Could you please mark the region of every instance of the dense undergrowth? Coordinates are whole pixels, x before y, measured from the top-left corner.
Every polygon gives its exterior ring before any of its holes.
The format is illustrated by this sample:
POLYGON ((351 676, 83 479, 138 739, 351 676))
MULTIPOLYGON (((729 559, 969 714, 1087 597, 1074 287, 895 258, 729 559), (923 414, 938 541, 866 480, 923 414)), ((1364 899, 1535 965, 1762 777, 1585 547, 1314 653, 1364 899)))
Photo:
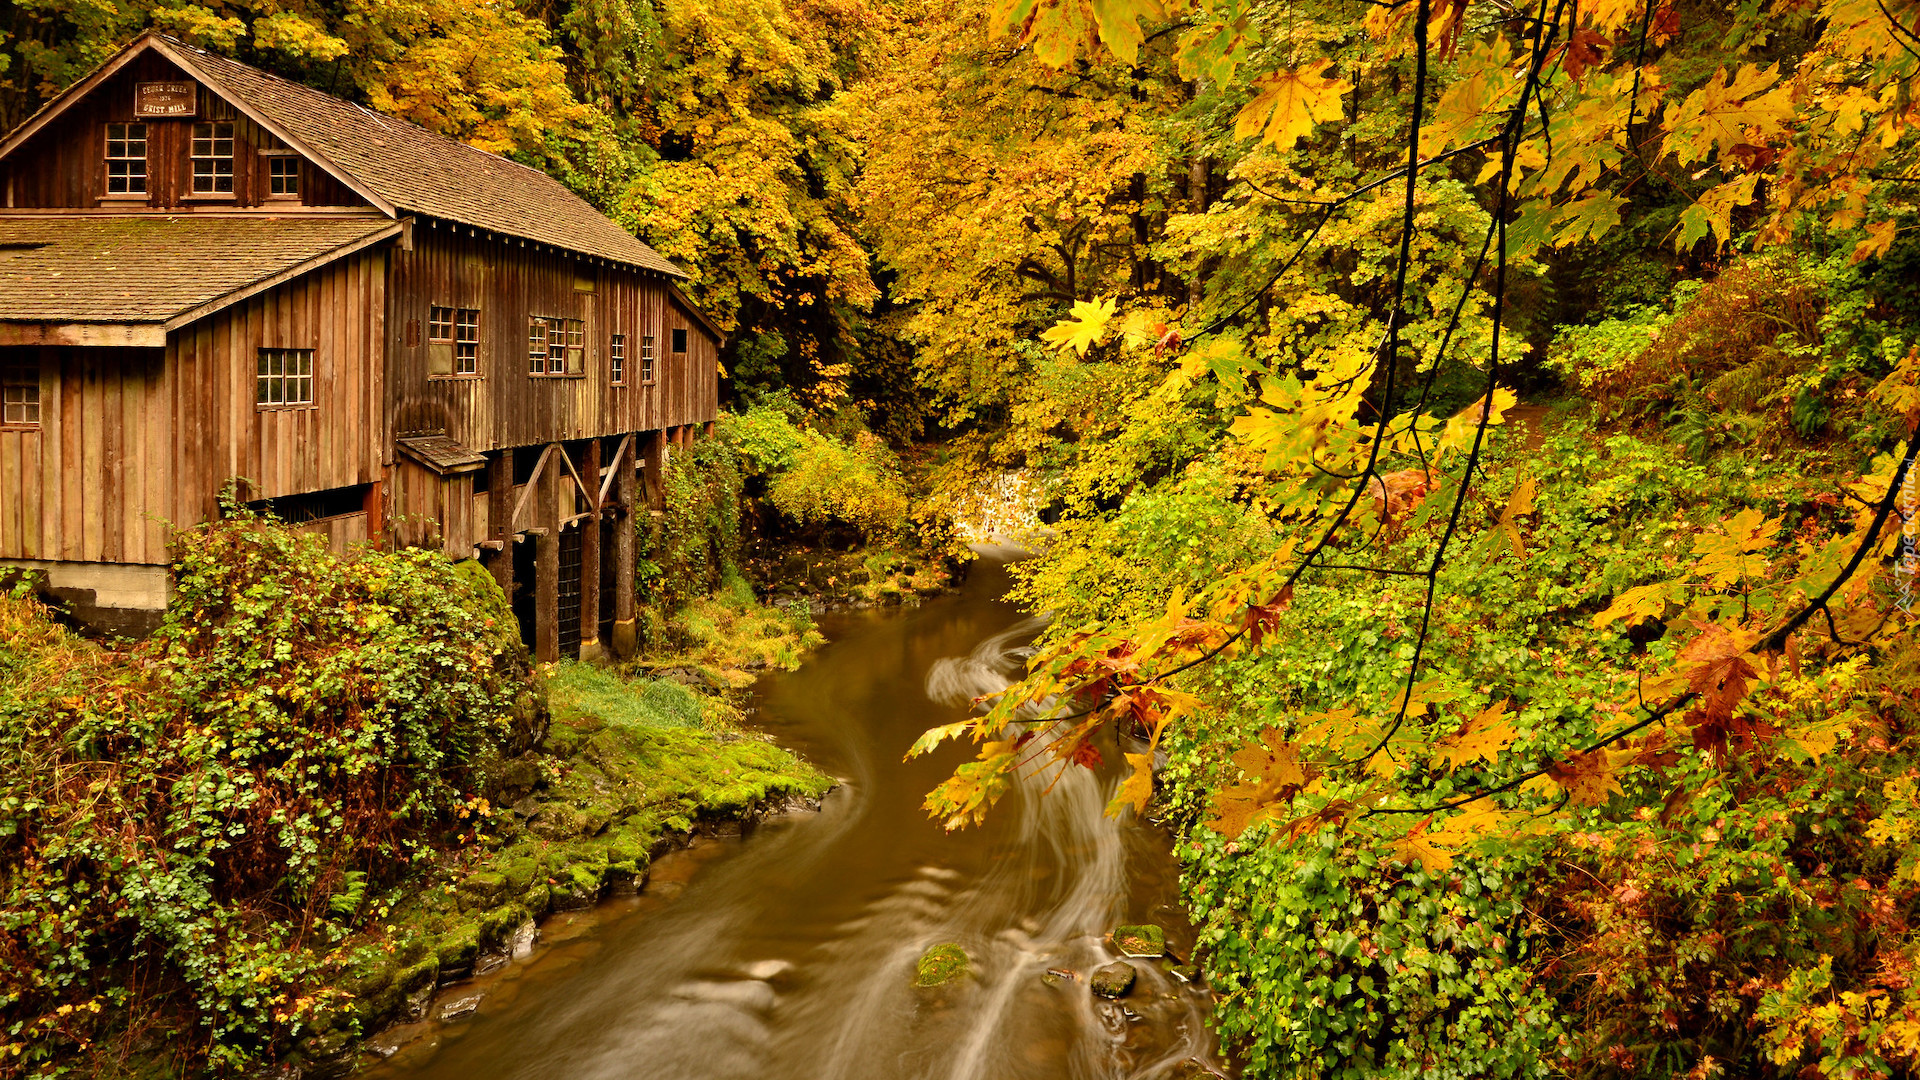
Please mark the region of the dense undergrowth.
MULTIPOLYGON (((244 513, 177 535, 176 596, 158 633, 140 645, 111 649, 71 634, 22 586, 0 599, 0 1036, 0 1075, 230 1075, 275 1058, 334 1070, 351 1064, 361 1039, 393 1020, 421 1016, 436 987, 466 976, 542 916, 639 883, 652 856, 705 821, 751 815, 823 794, 831 781, 789 754, 738 727, 735 707, 707 690, 569 663, 543 674, 530 668, 512 616, 487 572, 428 551, 329 553, 322 538, 244 513)), ((788 664, 816 641, 805 608, 765 609, 736 583, 715 596, 693 598, 679 614, 693 659, 727 672, 758 663, 788 664)))
POLYGON ((75 638, 23 593, 0 600, 0 786, 0 1007, 10 1068, 37 1068, 98 1046, 176 1039, 182 1059, 228 1068, 284 1048, 329 1007, 315 983, 327 952, 357 928, 357 906, 342 899, 394 885, 450 838, 477 796, 477 762, 527 749, 538 714, 509 614, 489 580, 419 551, 337 560, 320 539, 248 517, 180 534, 176 597, 159 632, 138 648, 117 653, 75 638))
MULTIPOLYGON (((1262 467, 1257 424, 1241 421, 1179 447, 1163 431, 1207 432, 1217 409, 1247 407, 1227 380, 1177 373, 1135 398, 1114 407, 1115 440, 1068 455, 1053 480, 1067 508, 1047 553, 1017 569, 1019 600, 1055 616, 1032 680, 1009 701, 1091 684, 1075 730, 1091 732, 1104 714, 1141 739, 1159 731, 1148 786, 1127 785, 1115 805, 1145 799, 1174 825, 1219 1031, 1250 1076, 1896 1077, 1920 1065, 1919 939, 1911 920, 1919 900, 1920 649, 1909 630, 1900 502, 1859 570, 1798 633, 1760 644, 1836 580, 1870 528, 1910 429, 1920 336, 1878 266, 1803 250, 1747 258, 1655 305, 1560 331, 1549 353, 1567 394, 1490 430, 1457 519, 1450 478, 1420 477, 1421 458, 1389 451, 1376 468, 1389 479, 1317 557, 1325 566, 1277 591, 1276 559, 1309 548, 1326 523, 1262 467), (1151 467, 1115 471, 1130 446, 1162 457, 1151 467), (1662 721, 1655 704, 1690 690, 1693 706, 1662 721)), ((994 743, 929 801, 960 821, 993 796, 994 743)), ((1438 472, 1457 468, 1440 425, 1429 448, 1438 472)), ((1128 762, 1150 769, 1154 751, 1133 741, 1128 762)))

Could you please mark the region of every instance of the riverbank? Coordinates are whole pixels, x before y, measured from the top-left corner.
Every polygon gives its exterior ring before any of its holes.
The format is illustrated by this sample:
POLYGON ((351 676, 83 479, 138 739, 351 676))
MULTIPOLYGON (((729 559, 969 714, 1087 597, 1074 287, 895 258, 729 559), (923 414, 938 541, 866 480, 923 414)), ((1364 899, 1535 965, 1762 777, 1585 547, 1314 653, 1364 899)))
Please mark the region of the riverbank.
POLYGON ((769 815, 815 808, 834 782, 816 769, 735 722, 737 713, 724 698, 700 694, 673 680, 635 680, 587 665, 564 663, 545 681, 553 720, 541 746, 492 770, 486 803, 475 815, 474 842, 449 853, 437 873, 353 944, 333 983, 352 1001, 330 1030, 318 1031, 291 1059, 307 1077, 342 1075, 394 1048, 384 1044, 369 1053, 366 1040, 389 1025, 454 1017, 477 1006, 480 997, 462 994, 434 1009, 435 992, 487 974, 530 949, 549 915, 586 910, 605 898, 644 890, 653 861, 707 831, 739 827, 769 815))
MULTIPOLYGON (((180 535, 176 602, 156 636, 138 645, 105 646, 71 634, 23 590, 0 599, 0 1054, 0 1073, 37 1076, 158 1077, 242 1073, 275 1061, 311 1077, 350 1072, 366 1035, 424 1009, 436 989, 470 977, 531 940, 540 919, 641 887, 654 857, 698 832, 817 802, 832 780, 793 755, 741 729, 725 695, 573 664, 531 670, 505 602, 486 575, 434 553, 362 551, 342 560, 310 534, 247 515, 180 535)), ((796 655, 809 644, 798 626, 769 638, 796 655)))

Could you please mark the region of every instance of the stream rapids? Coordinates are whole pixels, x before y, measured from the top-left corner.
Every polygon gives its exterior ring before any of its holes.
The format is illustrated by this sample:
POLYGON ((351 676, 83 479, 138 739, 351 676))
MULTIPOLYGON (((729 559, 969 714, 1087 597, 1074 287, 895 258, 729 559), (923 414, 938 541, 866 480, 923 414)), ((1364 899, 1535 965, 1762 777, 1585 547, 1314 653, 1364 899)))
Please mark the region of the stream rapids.
POLYGON ((1175 960, 1134 960, 1139 982, 1119 1003, 1093 997, 1086 976, 1118 957, 1104 937, 1117 923, 1158 922, 1178 959, 1190 958, 1193 934, 1179 911, 1176 869, 1163 831, 1104 817, 1118 772, 1037 764, 981 825, 948 835, 920 808, 923 798, 971 749, 966 743, 902 764, 902 754, 922 730, 966 716, 975 697, 1007 687, 1040 624, 999 599, 1008 582, 1003 562, 984 558, 961 591, 904 611, 847 614, 822 620, 830 642, 795 672, 770 675, 755 689, 753 723, 842 779, 819 812, 769 820, 742 839, 712 839, 656 862, 652 883, 639 898, 552 920, 543 928, 551 943, 482 982, 446 988, 442 998, 481 997, 464 1018, 418 1031, 370 1076, 419 1080, 897 1080, 1125 1080, 1222 1075, 1205 1023, 1208 994, 1168 973, 1175 960), (928 947, 948 941, 965 947, 972 975, 930 990, 912 986, 916 962, 928 947))

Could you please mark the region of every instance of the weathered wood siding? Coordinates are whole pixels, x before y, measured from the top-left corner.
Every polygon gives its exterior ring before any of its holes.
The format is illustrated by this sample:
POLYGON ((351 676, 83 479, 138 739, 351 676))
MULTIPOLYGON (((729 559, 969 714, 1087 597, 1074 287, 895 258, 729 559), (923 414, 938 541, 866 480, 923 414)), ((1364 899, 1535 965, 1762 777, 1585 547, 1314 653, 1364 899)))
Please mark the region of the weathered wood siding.
POLYGON ((279 140, 241 114, 216 93, 197 83, 198 116, 178 119, 139 118, 134 115, 135 83, 153 81, 196 81, 159 54, 149 53, 139 56, 38 133, 0 164, 0 205, 14 209, 108 209, 133 212, 144 208, 201 211, 232 209, 291 209, 303 206, 365 206, 367 201, 309 161, 302 159, 299 199, 268 198, 267 167, 259 151, 286 149, 279 140), (230 198, 191 193, 191 133, 194 122, 235 122, 234 193, 230 198), (105 153, 106 124, 136 122, 147 124, 148 197, 144 198, 107 197, 105 153))
POLYGON ((212 315, 170 335, 168 355, 173 416, 184 434, 179 446, 180 513, 183 520, 202 520, 216 513, 218 494, 230 478, 245 478, 247 499, 265 499, 380 481, 382 457, 380 353, 385 321, 385 251, 368 251, 342 259, 212 315), (263 408, 256 405, 257 354, 260 348, 314 349, 314 404, 310 407, 263 408))
POLYGON ((415 227, 412 251, 394 251, 389 293, 388 376, 392 433, 443 430, 467 447, 483 451, 702 423, 716 418, 718 341, 671 296, 666 280, 509 240, 496 240, 464 227, 423 223, 415 227), (481 313, 477 375, 438 378, 429 374, 427 344, 429 307, 475 308, 481 313), (583 320, 585 324, 585 374, 580 377, 529 375, 528 320, 534 316, 583 320), (613 385, 610 376, 610 339, 616 333, 627 337, 626 385, 613 385), (641 383, 641 341, 649 333, 656 340, 655 380, 641 383), (676 355, 670 351, 674 328, 687 331, 688 352, 676 355))
POLYGON ((41 378, 42 421, 39 427, 0 429, 0 558, 159 564, 167 562, 167 523, 190 525, 217 515, 219 494, 232 477, 251 481, 241 494, 253 500, 371 483, 382 476, 380 349, 384 328, 384 253, 375 251, 343 259, 181 329, 164 349, 36 348, 41 378), (254 404, 258 348, 313 348, 315 404, 311 408, 261 409, 254 404))

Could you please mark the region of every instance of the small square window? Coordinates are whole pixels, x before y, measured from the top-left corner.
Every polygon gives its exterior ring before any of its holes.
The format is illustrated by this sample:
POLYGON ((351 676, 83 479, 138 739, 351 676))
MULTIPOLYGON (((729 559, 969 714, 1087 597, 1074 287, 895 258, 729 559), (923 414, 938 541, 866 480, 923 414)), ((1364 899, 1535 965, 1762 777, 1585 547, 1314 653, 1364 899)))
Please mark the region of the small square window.
POLYGON ((672 332, 672 352, 676 354, 683 354, 687 352, 687 330, 683 328, 674 328, 672 332))
POLYGON ((297 196, 300 191, 300 162, 297 157, 281 155, 267 158, 269 186, 269 194, 273 196, 297 196))
POLYGON ((622 385, 625 381, 626 335, 615 334, 611 335, 609 348, 610 380, 613 385, 622 385))
POLYGON ((41 423, 41 394, 39 366, 37 360, 32 363, 9 362, 0 373, 0 425, 12 427, 38 427, 41 423))
POLYGON ((106 148, 105 152, 107 193, 111 195, 143 195, 147 193, 147 125, 143 123, 106 124, 106 148))
POLYGON ((313 349, 275 349, 263 348, 258 351, 256 379, 256 402, 259 407, 270 408, 313 405, 314 401, 313 349))
POLYGON ((428 323, 428 341, 441 341, 452 342, 454 334, 454 309, 449 307, 431 306, 428 323))

